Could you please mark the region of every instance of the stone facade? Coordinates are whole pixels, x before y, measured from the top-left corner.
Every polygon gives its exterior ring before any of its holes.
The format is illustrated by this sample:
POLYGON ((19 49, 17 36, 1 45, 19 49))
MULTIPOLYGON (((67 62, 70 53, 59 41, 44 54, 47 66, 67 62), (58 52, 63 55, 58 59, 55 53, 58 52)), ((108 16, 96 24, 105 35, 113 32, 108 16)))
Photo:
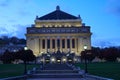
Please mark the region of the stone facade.
POLYGON ((36 56, 42 55, 42 53, 46 53, 48 52, 52 53, 57 51, 58 47, 60 50, 60 51, 65 53, 70 52, 74 53, 79 56, 81 52, 81 51, 85 50, 83 48, 84 45, 87 45, 89 50, 90 48, 91 50, 91 37, 90 26, 84 26, 86 25, 82 23, 82 18, 81 20, 80 16, 77 17, 67 13, 60 10, 59 6, 57 6, 55 11, 52 12, 44 16, 40 17, 36 16, 35 23, 35 24, 30 27, 27 28, 27 32, 26 36, 27 40, 27 47, 33 51, 36 56))

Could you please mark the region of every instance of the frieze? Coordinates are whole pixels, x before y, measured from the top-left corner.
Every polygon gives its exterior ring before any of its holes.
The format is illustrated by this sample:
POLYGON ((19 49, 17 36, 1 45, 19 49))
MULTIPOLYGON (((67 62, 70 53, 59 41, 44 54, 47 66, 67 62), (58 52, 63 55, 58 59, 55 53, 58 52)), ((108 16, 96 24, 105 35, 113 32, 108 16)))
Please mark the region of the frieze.
POLYGON ((49 33, 47 34, 56 33, 89 33, 90 31, 91 30, 87 27, 83 27, 85 28, 28 28, 27 31, 28 35, 30 33, 35 34, 38 33, 45 34, 49 33))

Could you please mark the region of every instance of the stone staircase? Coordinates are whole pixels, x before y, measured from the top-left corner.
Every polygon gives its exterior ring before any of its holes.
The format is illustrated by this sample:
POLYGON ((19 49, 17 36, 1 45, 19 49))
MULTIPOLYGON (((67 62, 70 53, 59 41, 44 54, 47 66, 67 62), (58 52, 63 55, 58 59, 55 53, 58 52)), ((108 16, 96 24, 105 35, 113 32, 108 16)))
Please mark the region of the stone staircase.
POLYGON ((79 70, 75 70, 70 66, 69 66, 66 64, 47 64, 43 66, 42 69, 39 68, 33 71, 32 70, 32 74, 29 74, 29 78, 32 79, 37 79, 40 78, 38 79, 43 78, 83 78, 83 75, 79 73, 79 70))

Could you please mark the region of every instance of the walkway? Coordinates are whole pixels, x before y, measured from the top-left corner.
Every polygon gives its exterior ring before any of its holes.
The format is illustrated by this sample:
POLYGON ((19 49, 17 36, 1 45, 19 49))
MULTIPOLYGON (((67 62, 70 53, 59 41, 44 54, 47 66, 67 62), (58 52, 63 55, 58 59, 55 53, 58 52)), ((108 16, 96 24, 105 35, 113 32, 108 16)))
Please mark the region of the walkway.
POLYGON ((106 79, 98 79, 91 77, 86 77, 83 72, 80 72, 80 70, 75 69, 74 70, 72 66, 69 66, 65 64, 46 64, 42 69, 42 71, 40 68, 34 71, 33 74, 30 74, 28 79, 26 80, 108 80, 106 79))

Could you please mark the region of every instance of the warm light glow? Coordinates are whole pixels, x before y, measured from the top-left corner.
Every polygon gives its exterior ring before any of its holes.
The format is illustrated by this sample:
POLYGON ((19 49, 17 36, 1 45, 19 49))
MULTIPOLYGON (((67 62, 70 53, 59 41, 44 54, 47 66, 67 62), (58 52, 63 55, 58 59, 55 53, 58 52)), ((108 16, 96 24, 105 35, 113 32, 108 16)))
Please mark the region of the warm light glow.
POLYGON ((60 62, 60 60, 57 60, 57 62, 60 62))
POLYGON ((66 58, 63 58, 63 61, 66 62, 66 58))
POLYGON ((85 44, 84 47, 85 51, 87 48, 87 46, 85 44))
POLYGON ((54 62, 55 62, 55 58, 52 58, 51 61, 54 62))
POLYGON ((74 53, 74 51, 71 51, 71 53, 74 53))
POLYGON ((28 48, 26 47, 24 47, 24 50, 28 50, 28 48))

